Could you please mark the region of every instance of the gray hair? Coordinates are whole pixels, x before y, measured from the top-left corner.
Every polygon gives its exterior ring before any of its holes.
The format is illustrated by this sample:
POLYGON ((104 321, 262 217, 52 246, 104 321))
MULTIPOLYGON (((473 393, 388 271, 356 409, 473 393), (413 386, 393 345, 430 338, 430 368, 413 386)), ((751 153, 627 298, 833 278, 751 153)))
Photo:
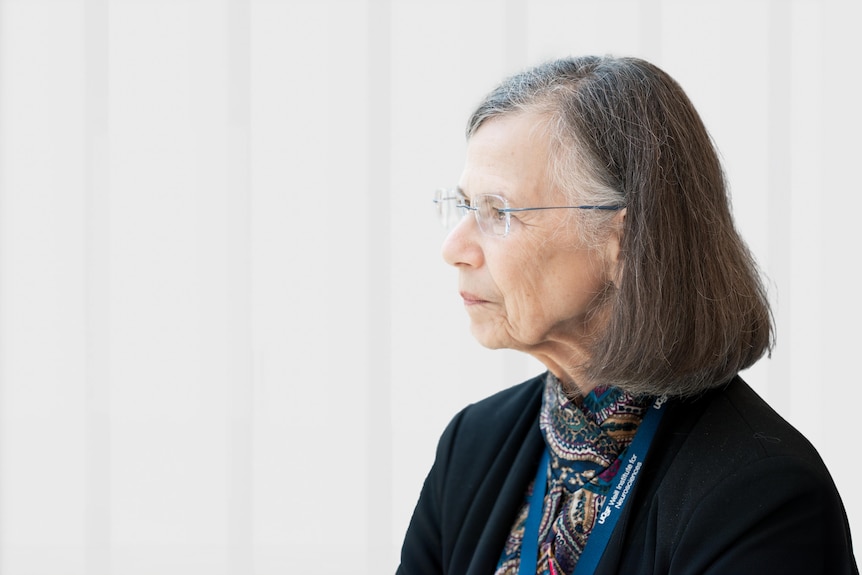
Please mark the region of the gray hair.
MULTIPOLYGON (((606 288, 600 312, 608 320, 593 344, 585 369, 588 377, 601 385, 613 385, 637 394, 687 396, 723 384, 772 349, 773 334, 771 310, 753 258, 734 227, 723 172, 713 144, 697 112, 679 85, 661 69, 640 59, 587 56, 550 61, 507 78, 482 101, 467 123, 468 140, 489 119, 510 114, 533 113, 544 122, 552 149, 548 168, 554 184, 574 202, 595 205, 626 204, 621 243, 623 270, 617 283, 606 288)), ((578 224, 590 237, 599 238, 615 214, 580 214, 578 224)))
MULTIPOLYGON (((495 117, 520 113, 530 113, 543 120, 537 128, 544 129, 552 150, 548 168, 551 182, 564 193, 571 205, 617 205, 625 202, 624 194, 600 167, 598 159, 591 154, 591 147, 583 139, 580 123, 581 90, 590 90, 584 81, 591 65, 600 62, 599 58, 589 57, 576 60, 556 60, 530 69, 507 79, 487 96, 470 118, 466 132, 468 141, 486 121, 495 117)), ((596 241, 605 223, 614 216, 613 212, 597 211, 586 214, 574 210, 571 215, 578 218, 582 239, 596 241)))

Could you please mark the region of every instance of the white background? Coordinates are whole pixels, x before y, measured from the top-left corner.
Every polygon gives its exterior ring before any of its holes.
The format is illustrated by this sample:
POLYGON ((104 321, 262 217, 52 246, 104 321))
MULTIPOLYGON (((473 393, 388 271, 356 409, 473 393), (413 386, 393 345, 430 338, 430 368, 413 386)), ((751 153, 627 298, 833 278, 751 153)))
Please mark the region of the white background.
POLYGON ((780 334, 775 354, 745 374, 754 387, 815 444, 832 471, 856 532, 862 524, 861 474, 858 464, 860 301, 858 290, 861 145, 859 2, 852 0, 424 0, 0 0, 0 573, 8 575, 392 573, 402 538, 441 430, 458 408, 540 371, 533 360, 507 352, 487 352, 472 341, 456 292, 455 275, 438 256, 443 234, 432 214, 432 189, 457 182, 462 162, 464 124, 474 104, 506 74, 553 56, 589 53, 642 56, 662 66, 687 89, 716 141, 727 168, 737 222, 768 278, 780 334))

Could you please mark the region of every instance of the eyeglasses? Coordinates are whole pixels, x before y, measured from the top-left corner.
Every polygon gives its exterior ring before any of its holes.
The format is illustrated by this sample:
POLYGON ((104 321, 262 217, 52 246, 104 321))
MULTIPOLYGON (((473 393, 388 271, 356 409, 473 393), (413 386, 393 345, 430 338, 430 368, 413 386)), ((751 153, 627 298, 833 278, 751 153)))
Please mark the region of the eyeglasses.
POLYGON ((562 209, 603 210, 615 211, 624 208, 624 205, 594 205, 511 208, 504 197, 493 194, 481 194, 468 198, 457 188, 435 190, 434 200, 440 220, 444 227, 448 228, 454 225, 469 212, 473 212, 480 230, 487 235, 491 236, 504 237, 508 235, 511 225, 511 213, 539 210, 562 209))

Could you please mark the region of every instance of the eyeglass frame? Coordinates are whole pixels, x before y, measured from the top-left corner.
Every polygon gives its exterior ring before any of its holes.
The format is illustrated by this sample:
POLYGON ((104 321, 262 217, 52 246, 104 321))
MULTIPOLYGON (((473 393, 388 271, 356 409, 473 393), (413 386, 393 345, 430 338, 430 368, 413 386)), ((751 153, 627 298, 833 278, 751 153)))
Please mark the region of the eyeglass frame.
POLYGON ((507 237, 511 227, 511 213, 542 210, 561 209, 570 209, 616 211, 627 207, 623 204, 600 205, 558 206, 527 207, 515 208, 509 207, 509 202, 505 197, 498 194, 477 194, 474 198, 490 197, 502 201, 503 208, 493 208, 499 213, 505 215, 505 226, 502 233, 493 232, 493 223, 483 220, 479 213, 480 207, 469 205, 470 199, 456 186, 455 188, 440 188, 435 191, 434 203, 438 205, 438 214, 444 227, 450 227, 449 221, 440 204, 445 201, 462 201, 454 206, 462 210, 461 220, 467 215, 465 210, 473 212, 479 229, 485 234, 492 237, 507 237), (491 232, 486 228, 491 225, 491 232))

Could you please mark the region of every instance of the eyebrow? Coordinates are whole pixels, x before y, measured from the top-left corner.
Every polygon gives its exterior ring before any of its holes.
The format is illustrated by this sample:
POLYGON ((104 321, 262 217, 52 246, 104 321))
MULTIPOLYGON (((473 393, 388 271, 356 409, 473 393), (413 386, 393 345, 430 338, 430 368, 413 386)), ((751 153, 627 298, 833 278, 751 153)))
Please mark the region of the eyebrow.
MULTIPOLYGON (((506 195, 498 191, 493 192, 489 192, 482 194, 476 194, 479 195, 491 195, 498 196, 502 198, 508 202, 510 201, 506 195)), ((470 195, 465 192, 460 186, 456 186, 452 189, 458 194, 459 194, 465 198, 469 199, 470 195)))

